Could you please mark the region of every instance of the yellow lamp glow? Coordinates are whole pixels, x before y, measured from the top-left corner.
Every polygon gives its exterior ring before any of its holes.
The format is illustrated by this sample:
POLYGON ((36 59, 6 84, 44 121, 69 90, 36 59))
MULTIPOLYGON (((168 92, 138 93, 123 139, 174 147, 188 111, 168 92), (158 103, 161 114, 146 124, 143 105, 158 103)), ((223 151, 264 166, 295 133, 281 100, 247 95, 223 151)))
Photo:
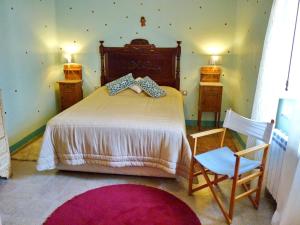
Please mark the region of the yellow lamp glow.
POLYGON ((64 58, 66 58, 67 62, 70 63, 72 62, 72 55, 78 52, 79 52, 80 48, 80 46, 76 43, 67 43, 69 44, 64 44, 62 49, 63 49, 64 54, 64 58))
POLYGON ((222 57, 218 55, 211 55, 209 61, 209 65, 221 65, 222 63, 222 57))
POLYGON ((66 53, 65 52, 64 56, 68 63, 71 63, 72 61, 72 54, 66 53))

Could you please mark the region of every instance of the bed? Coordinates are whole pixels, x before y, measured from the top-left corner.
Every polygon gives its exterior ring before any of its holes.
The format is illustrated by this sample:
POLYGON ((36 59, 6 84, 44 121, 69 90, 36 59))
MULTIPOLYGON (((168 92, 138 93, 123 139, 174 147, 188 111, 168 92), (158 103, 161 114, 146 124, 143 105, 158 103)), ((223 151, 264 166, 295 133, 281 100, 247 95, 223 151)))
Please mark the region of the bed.
POLYGON ((137 39, 122 47, 104 47, 104 42, 100 40, 101 72, 101 87, 81 101, 52 118, 47 124, 37 166, 38 171, 54 169, 119 174, 166 177, 187 176, 191 155, 191 151, 186 136, 183 108, 183 98, 179 91, 180 77, 180 41, 176 48, 158 48, 143 39, 137 39), (167 95, 161 98, 151 98, 144 93, 138 94, 129 89, 125 90, 114 96, 109 96, 105 84, 129 73, 136 77, 149 76, 155 81, 166 91, 167 95))

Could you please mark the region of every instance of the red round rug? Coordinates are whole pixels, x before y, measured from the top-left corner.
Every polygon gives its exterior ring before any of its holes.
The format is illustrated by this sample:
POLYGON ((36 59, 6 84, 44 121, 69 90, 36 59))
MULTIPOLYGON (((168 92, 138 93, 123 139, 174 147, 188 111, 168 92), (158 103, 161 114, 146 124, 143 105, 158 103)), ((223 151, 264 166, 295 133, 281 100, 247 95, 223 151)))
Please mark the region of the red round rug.
POLYGON ((182 201, 169 193, 155 188, 140 185, 124 184, 118 185, 106 186, 88 191, 73 198, 62 205, 55 210, 44 223, 46 225, 201 225, 201 224, 195 213, 182 201))

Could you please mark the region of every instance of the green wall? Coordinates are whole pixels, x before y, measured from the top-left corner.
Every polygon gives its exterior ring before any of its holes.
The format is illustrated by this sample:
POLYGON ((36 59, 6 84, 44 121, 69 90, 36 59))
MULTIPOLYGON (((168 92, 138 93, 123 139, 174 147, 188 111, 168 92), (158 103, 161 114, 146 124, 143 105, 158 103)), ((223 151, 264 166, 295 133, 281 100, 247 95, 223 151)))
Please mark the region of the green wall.
MULTIPOLYGON (((92 92, 100 81, 100 59, 98 50, 99 40, 104 40, 106 46, 122 46, 135 38, 145 38, 157 46, 176 46, 176 40, 182 40, 181 89, 188 91, 184 107, 187 121, 197 121, 197 113, 199 70, 200 66, 208 64, 209 54, 219 54, 223 56, 223 73, 221 79, 224 85, 222 109, 222 118, 225 110, 229 107, 250 116, 264 36, 272 1, 268 0, 261 1, 223 0, 198 1, 168 0, 146 0, 142 1, 132 0, 84 0, 13 0, 0 0, 0 28, 5 31, 1 37, 0 45, 3 50, 1 56, 0 88, 3 89, 4 105, 6 112, 5 120, 11 146, 46 123, 49 118, 57 113, 57 88, 56 81, 63 78, 64 49, 69 45, 77 47, 79 51, 73 55, 74 61, 83 65, 84 92, 85 96, 92 92), (146 27, 141 27, 139 21, 141 16, 146 17, 146 27)), ((204 120, 213 120, 213 115, 204 115, 204 120)))
POLYGON ((230 86, 231 92, 236 94, 232 99, 232 108, 247 117, 251 117, 252 108, 256 86, 263 46, 266 31, 273 0, 253 0, 241 1, 237 0, 236 27, 234 45, 234 70, 231 77, 230 86))
MULTIPOLYGON (((187 90, 188 94, 185 98, 185 112, 187 120, 197 120, 198 91, 199 83, 199 68, 208 63, 209 54, 213 52, 224 55, 224 65, 223 63, 224 77, 221 78, 226 83, 228 67, 232 57, 232 42, 234 38, 235 30, 236 1, 230 1, 216 0, 212 1, 154 0, 143 1, 137 0, 102 1, 92 0, 81 1, 79 0, 67 0, 63 1, 56 1, 56 18, 59 23, 57 27, 57 36, 62 48, 67 44, 71 44, 75 41, 80 50, 75 56, 75 62, 83 64, 84 70, 84 78, 85 94, 90 93, 99 82, 100 73, 99 69, 100 65, 99 52, 98 53, 99 40, 105 40, 105 46, 123 46, 136 38, 145 38, 157 46, 176 46, 176 40, 182 40, 181 87, 182 90, 187 90), (146 18, 146 26, 141 28, 139 20, 142 15, 146 18)), ((229 94, 224 94, 223 108, 228 108, 229 94)))
POLYGON ((56 109, 55 82, 58 78, 57 68, 57 64, 55 60, 57 52, 56 31, 55 1, 19 0, 0 0, 0 28, 1 32, 0 39, 0 47, 1 51, 0 60, 0 87, 2 91, 5 113, 5 121, 10 145, 14 144, 32 132, 43 126, 48 119, 57 113, 56 109))

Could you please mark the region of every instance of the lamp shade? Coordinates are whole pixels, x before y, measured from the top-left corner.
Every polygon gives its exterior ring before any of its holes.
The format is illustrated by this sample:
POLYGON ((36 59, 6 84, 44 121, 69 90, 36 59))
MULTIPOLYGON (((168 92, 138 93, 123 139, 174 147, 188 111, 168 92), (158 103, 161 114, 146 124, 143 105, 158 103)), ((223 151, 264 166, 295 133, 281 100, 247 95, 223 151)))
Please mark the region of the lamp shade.
POLYGON ((222 56, 216 55, 211 55, 209 61, 209 65, 221 65, 222 63, 222 56))

